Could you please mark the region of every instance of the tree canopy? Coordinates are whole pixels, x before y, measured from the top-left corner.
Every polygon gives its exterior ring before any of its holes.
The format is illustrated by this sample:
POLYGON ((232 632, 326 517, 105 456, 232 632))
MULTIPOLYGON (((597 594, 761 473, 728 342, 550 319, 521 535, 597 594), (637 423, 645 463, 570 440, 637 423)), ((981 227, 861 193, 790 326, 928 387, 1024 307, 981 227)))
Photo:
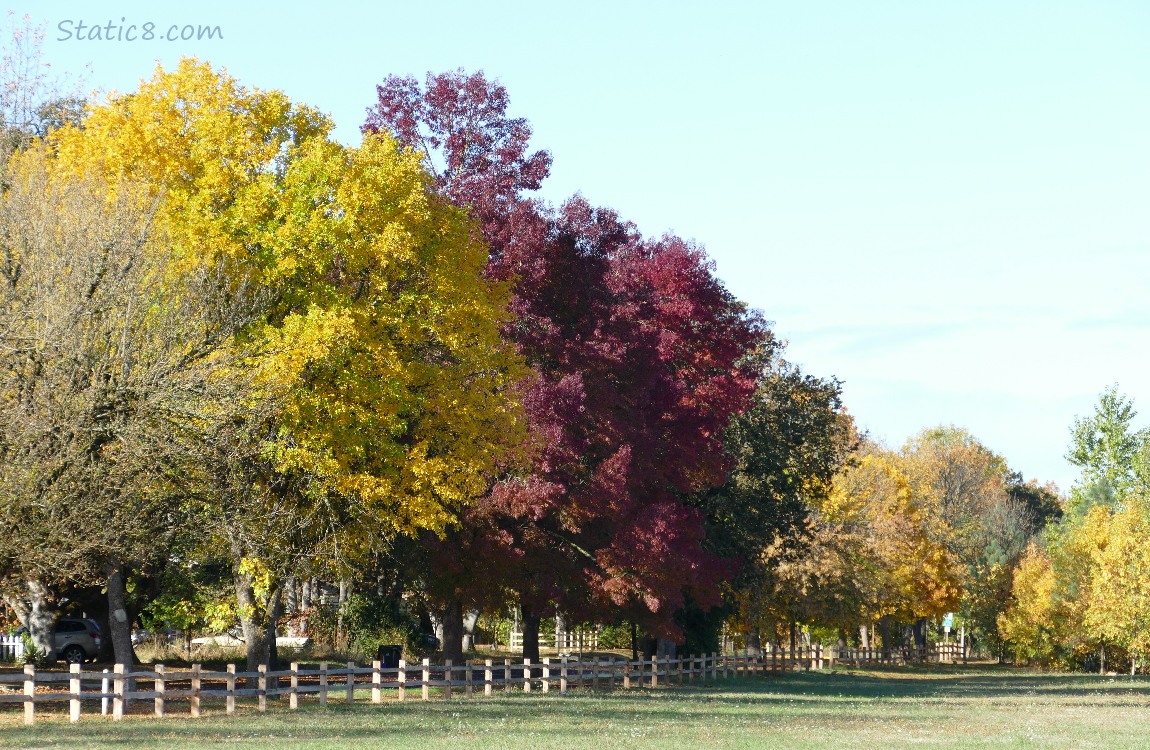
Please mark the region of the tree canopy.
POLYGON ((447 658, 460 657, 463 629, 514 606, 523 628, 525 656, 536 659, 543 620, 630 625, 650 638, 714 645, 720 632, 749 648, 790 637, 881 640, 883 647, 926 638, 930 622, 956 612, 967 635, 999 653, 1051 663, 1080 663, 1098 650, 1145 658, 1147 431, 1134 429, 1134 402, 1110 387, 1091 416, 1075 421, 1067 457, 1083 471, 1067 509, 1054 487, 1029 481, 963 427, 928 427, 894 450, 868 438, 845 407, 841 382, 795 366, 763 316, 730 294, 702 245, 671 234, 645 235, 621 214, 578 193, 554 206, 534 195, 549 175, 553 156, 532 146, 529 121, 508 116, 509 94, 500 83, 464 70, 383 80, 356 147, 335 142, 329 118, 279 92, 248 87, 208 64, 188 59, 142 83, 136 91, 85 104, 6 64, 5 134, 0 170, 0 523, 11 531, 0 551, 0 594, 48 650, 55 608, 96 608, 110 629, 117 661, 132 660, 131 626, 140 619, 188 628, 241 625, 250 665, 274 658, 275 634, 286 626, 364 648, 384 625, 416 645, 419 629, 438 624, 447 658))

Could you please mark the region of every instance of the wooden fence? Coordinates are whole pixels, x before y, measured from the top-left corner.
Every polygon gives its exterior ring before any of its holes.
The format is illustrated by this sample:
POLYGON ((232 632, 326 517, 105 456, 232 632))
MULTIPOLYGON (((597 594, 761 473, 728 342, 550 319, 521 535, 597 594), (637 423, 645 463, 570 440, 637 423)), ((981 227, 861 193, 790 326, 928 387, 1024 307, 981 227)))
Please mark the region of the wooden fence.
POLYGON ((852 666, 900 666, 915 663, 951 663, 966 662, 966 657, 963 646, 957 643, 938 643, 922 647, 902 647, 886 650, 879 648, 849 648, 840 650, 836 649, 834 658, 837 663, 852 666))
POLYGON ((86 704, 99 703, 99 712, 119 721, 132 703, 151 701, 154 715, 163 718, 176 703, 187 703, 184 709, 194 718, 202 715, 208 703, 222 704, 226 714, 234 714, 241 699, 262 713, 272 700, 283 702, 291 709, 298 709, 301 700, 315 700, 322 706, 330 701, 381 703, 386 697, 404 702, 417 693, 419 700, 431 700, 433 691, 447 700, 514 692, 564 694, 571 690, 606 690, 704 683, 790 671, 823 669, 837 662, 862 666, 893 664, 913 656, 931 660, 956 659, 957 646, 887 653, 870 649, 848 649, 840 656, 819 644, 807 649, 768 651, 761 656, 707 655, 633 661, 614 659, 584 661, 563 657, 534 664, 529 660, 469 661, 459 665, 401 662, 391 669, 376 661, 367 667, 352 662, 337 666, 322 661, 314 669, 293 662, 287 670, 270 671, 263 665, 255 672, 238 672, 232 663, 223 672, 204 670, 199 664, 177 671, 158 664, 146 669, 127 670, 119 664, 111 671, 84 671, 79 663, 71 665, 68 672, 38 670, 34 665, 25 665, 23 674, 0 674, 0 704, 23 704, 24 724, 34 724, 37 704, 68 703, 70 721, 79 721, 86 704), (7 693, 7 685, 22 686, 22 693, 7 693))

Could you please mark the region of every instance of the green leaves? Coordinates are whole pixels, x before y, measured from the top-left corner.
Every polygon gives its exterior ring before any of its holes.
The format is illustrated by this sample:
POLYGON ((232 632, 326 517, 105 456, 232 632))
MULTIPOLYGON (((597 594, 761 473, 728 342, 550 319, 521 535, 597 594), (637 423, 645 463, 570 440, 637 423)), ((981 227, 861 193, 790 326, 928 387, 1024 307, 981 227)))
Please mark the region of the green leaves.
POLYGON ((1148 487, 1147 454, 1150 429, 1135 430, 1131 424, 1137 415, 1132 400, 1119 392, 1115 383, 1101 393, 1093 415, 1075 420, 1071 430, 1071 444, 1065 458, 1082 470, 1081 478, 1072 491, 1071 510, 1080 515, 1094 504, 1101 503, 1112 506, 1137 487, 1148 487))

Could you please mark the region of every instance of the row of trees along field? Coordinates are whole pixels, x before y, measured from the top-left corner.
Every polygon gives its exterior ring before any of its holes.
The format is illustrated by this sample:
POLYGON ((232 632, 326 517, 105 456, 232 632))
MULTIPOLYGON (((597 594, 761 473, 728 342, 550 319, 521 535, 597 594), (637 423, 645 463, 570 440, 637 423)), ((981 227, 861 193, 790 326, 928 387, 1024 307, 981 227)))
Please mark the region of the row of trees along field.
POLYGON ((250 668, 275 657, 275 634, 286 627, 363 652, 398 639, 418 648, 422 630, 438 627, 445 657, 458 659, 481 614, 490 630, 511 606, 520 613, 526 658, 537 658, 543 622, 613 624, 698 651, 713 650, 723 626, 741 635, 748 649, 799 637, 857 639, 870 646, 926 639, 933 617, 959 611, 972 638, 992 649, 1024 643, 1026 589, 1061 571, 1059 555, 1137 506, 1118 477, 1082 487, 1057 533, 1042 530, 1062 513, 1058 495, 1013 473, 1001 458, 958 427, 926 430, 896 451, 869 442, 842 406, 838 381, 811 376, 788 362, 767 323, 724 289, 701 247, 671 235, 650 239, 617 214, 576 195, 556 207, 532 196, 550 172, 551 154, 531 149, 528 122, 507 116, 507 91, 478 73, 385 79, 355 148, 333 141, 327 117, 276 92, 250 89, 203 63, 187 60, 127 93, 84 108, 67 99, 26 96, 28 117, 8 117, 2 167, 0 291, 0 591, 9 610, 48 654, 55 616, 83 611, 105 623, 116 662, 133 661, 132 626, 216 633, 240 625, 250 668))

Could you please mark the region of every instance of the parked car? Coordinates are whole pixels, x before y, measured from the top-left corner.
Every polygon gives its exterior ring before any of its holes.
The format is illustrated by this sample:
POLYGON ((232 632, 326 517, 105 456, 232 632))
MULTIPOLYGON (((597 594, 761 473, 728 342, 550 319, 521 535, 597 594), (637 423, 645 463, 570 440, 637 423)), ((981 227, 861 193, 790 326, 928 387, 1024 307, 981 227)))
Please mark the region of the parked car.
MULTIPOLYGON (((101 646, 102 636, 99 626, 94 620, 84 618, 60 617, 56 622, 54 640, 57 657, 68 663, 79 663, 96 659, 101 646)), ((26 628, 20 628, 18 633, 27 632, 26 628)))
POLYGON ((83 618, 73 618, 63 617, 56 622, 55 643, 58 657, 69 663, 79 663, 96 659, 100 651, 102 640, 102 636, 99 626, 94 620, 83 618))
POLYGON ((171 645, 177 642, 183 635, 180 631, 173 628, 166 628, 161 630, 133 629, 130 635, 131 641, 134 646, 150 643, 161 646, 171 645))

